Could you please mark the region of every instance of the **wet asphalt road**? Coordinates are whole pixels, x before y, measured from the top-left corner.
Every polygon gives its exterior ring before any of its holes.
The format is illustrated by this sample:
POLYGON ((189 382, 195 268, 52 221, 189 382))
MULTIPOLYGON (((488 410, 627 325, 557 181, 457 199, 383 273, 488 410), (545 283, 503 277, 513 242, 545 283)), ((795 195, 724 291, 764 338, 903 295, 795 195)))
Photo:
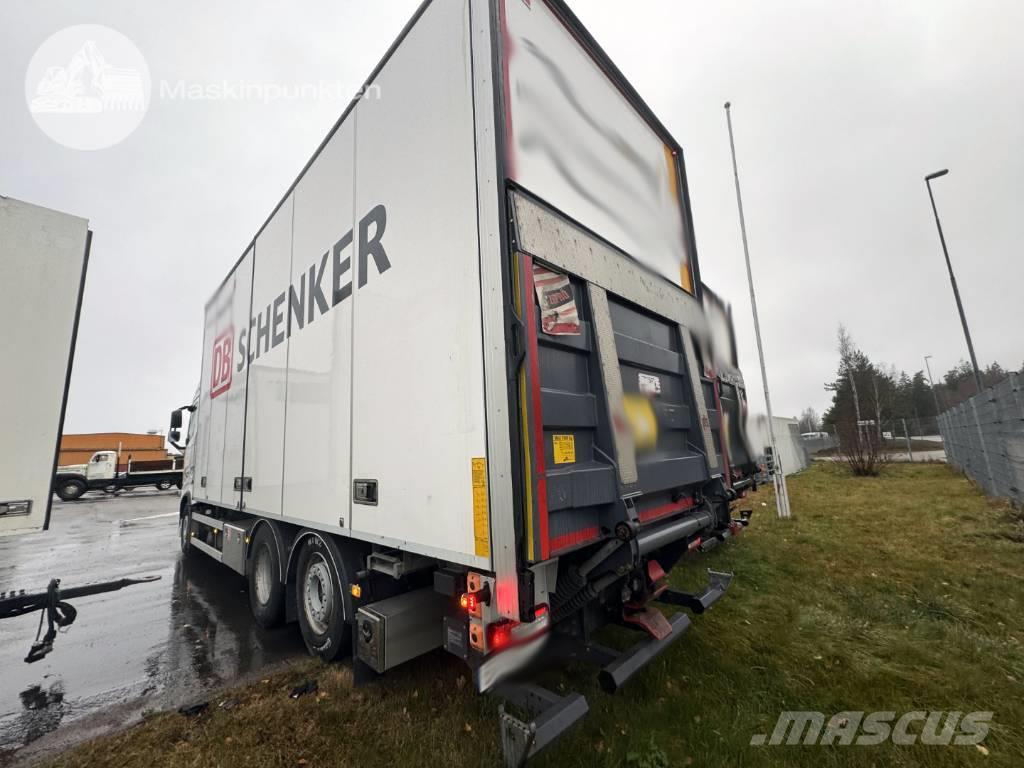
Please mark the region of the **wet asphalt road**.
POLYGON ((136 719, 146 710, 165 709, 204 699, 210 691, 253 676, 306 653, 295 626, 267 632, 256 627, 250 619, 244 578, 198 554, 185 559, 179 553, 177 535, 177 492, 138 491, 117 497, 87 497, 84 501, 64 503, 54 499, 50 531, 0 540, 0 590, 42 591, 53 576, 66 587, 122 578, 159 575, 161 580, 71 601, 79 613, 74 625, 59 634, 49 657, 30 665, 22 662, 38 630, 39 613, 0 621, 0 764, 8 761, 16 749, 18 759, 46 754, 136 719))

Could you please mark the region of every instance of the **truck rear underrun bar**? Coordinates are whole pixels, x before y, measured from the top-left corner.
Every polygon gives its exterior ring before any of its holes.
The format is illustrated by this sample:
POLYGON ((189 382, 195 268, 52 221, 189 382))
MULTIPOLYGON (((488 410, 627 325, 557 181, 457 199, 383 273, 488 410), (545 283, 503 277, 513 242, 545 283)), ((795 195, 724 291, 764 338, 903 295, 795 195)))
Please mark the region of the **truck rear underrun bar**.
POLYGON ((714 524, 714 516, 709 510, 702 510, 694 514, 678 519, 669 521, 641 532, 637 537, 638 550, 640 555, 646 555, 678 540, 714 524))

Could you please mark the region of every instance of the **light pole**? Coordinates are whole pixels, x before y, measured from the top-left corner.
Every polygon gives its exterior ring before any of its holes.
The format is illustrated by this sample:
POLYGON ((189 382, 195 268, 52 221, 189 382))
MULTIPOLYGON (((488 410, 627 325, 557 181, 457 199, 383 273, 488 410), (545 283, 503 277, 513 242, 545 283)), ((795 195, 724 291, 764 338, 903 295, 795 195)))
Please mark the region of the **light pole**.
POLYGON ((730 103, 726 102, 724 106, 726 113, 742 240, 746 266, 756 340, 759 356, 768 421, 769 438, 775 470, 773 474, 773 483, 776 494, 777 510, 779 518, 790 518, 790 508, 788 490, 775 438, 771 404, 754 287, 751 269, 736 156, 730 112, 730 103))
POLYGON ((929 360, 933 355, 926 355, 924 359, 926 363, 926 367, 936 410, 936 417, 940 412, 939 403, 936 392, 934 382, 930 368, 929 360))
POLYGON ((931 186, 931 181, 949 173, 948 168, 927 175, 925 179, 931 203, 953 290, 964 332, 972 365, 978 393, 982 392, 982 385, 981 378, 973 345, 953 270, 951 264, 945 240, 931 186))

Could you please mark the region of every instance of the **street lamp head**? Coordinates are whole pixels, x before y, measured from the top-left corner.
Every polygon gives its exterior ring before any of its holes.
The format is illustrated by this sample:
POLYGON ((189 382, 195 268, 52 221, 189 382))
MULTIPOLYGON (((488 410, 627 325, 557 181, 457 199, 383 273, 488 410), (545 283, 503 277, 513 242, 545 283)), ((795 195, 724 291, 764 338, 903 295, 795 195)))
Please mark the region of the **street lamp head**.
POLYGON ((930 181, 937 178, 945 175, 949 173, 949 169, 943 169, 930 174, 925 177, 926 182, 930 181))
POLYGON ((724 103, 724 107, 727 111, 730 108, 731 104, 731 103, 727 101, 727 102, 724 103))

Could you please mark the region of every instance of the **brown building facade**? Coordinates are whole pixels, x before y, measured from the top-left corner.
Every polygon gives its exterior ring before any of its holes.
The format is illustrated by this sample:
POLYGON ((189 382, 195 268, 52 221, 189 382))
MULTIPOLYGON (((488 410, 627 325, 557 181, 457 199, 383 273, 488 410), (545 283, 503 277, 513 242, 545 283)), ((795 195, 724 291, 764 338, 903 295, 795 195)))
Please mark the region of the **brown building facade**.
POLYGON ((165 449, 165 439, 163 435, 155 435, 113 432, 115 433, 65 434, 61 438, 58 466, 65 466, 87 463, 95 452, 108 450, 118 452, 118 467, 121 472, 126 468, 129 457, 134 461, 143 461, 164 460, 172 455, 165 449))

